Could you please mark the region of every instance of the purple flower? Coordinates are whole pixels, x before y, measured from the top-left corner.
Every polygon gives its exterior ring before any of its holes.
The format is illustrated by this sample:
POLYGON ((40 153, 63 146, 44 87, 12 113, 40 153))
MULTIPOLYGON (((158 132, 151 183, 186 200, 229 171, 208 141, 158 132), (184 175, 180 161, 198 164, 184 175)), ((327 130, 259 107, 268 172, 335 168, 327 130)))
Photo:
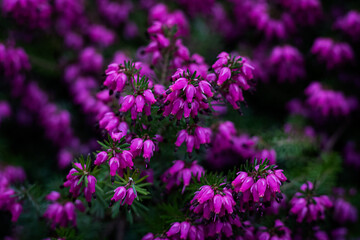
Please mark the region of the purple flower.
POLYGON ((231 59, 229 53, 223 52, 218 55, 217 60, 212 66, 215 72, 217 78, 216 82, 218 90, 225 98, 227 102, 231 104, 233 108, 241 112, 240 106, 240 102, 244 102, 244 98, 242 92, 243 91, 249 90, 251 85, 254 85, 250 82, 253 78, 253 71, 254 67, 250 65, 246 59, 240 56, 236 56, 231 59))
POLYGON ((359 169, 360 167, 360 151, 357 151, 356 148, 355 142, 348 142, 345 147, 344 150, 344 156, 345 164, 346 164, 351 167, 359 169))
POLYGON ((288 81, 292 83, 299 79, 304 78, 306 74, 305 70, 304 61, 302 54, 295 48, 289 45, 286 45, 281 47, 279 46, 275 47, 272 51, 269 58, 268 63, 269 61, 269 67, 271 74, 275 76, 278 80, 278 82, 283 82, 288 81))
POLYGON ((30 28, 36 28, 45 29, 49 27, 51 22, 51 13, 52 11, 50 3, 48 0, 4 0, 2 3, 2 9, 3 13, 9 15, 16 20, 17 23, 26 26, 30 28))
POLYGON ((359 12, 355 10, 351 10, 345 15, 337 19, 333 26, 334 26, 335 29, 339 29, 340 30, 345 34, 349 36, 355 41, 359 41, 360 39, 360 14, 359 12))
POLYGON ((346 116, 350 114, 353 110, 357 108, 357 99, 350 97, 349 98, 345 97, 343 93, 329 89, 325 89, 319 82, 313 82, 305 89, 305 93, 308 97, 306 101, 307 104, 311 109, 314 114, 319 115, 323 117, 334 116, 346 116))
POLYGON ((334 207, 334 213, 333 217, 335 221, 339 222, 340 224, 344 224, 348 222, 356 222, 358 217, 357 208, 353 206, 353 205, 341 198, 338 198, 333 201, 334 207))
POLYGON ((189 155, 190 156, 194 148, 196 149, 200 149, 200 145, 203 144, 209 144, 211 140, 211 138, 212 132, 210 128, 205 128, 196 125, 192 127, 193 134, 190 134, 190 129, 185 130, 181 130, 177 135, 177 139, 175 143, 175 152, 185 141, 186 145, 186 150, 189 155))
POLYGON ((271 4, 264 1, 253 1, 250 5, 250 7, 246 13, 245 13, 249 21, 250 25, 254 26, 258 31, 264 34, 267 39, 271 39, 275 38, 280 39, 284 39, 288 37, 290 33, 295 32, 295 24, 290 14, 286 12, 281 12, 281 15, 277 18, 271 18, 270 13, 272 7, 271 4))
POLYGON ((272 198, 279 200, 283 198, 283 197, 280 191, 280 187, 287 179, 280 169, 273 168, 270 171, 269 166, 261 167, 258 165, 250 172, 244 172, 242 171, 238 172, 238 176, 231 182, 235 192, 240 193, 239 197, 242 202, 254 202, 258 204, 261 204, 265 202, 270 202, 272 198))
POLYGON ((305 26, 310 26, 314 25, 320 21, 318 20, 321 20, 323 16, 322 10, 321 1, 317 0, 281 0, 282 5, 287 9, 288 9, 290 13, 298 25, 299 24, 305 26))
MULTIPOLYGON (((71 226, 75 226, 77 225, 76 220, 77 219, 75 210, 77 209, 80 211, 84 211, 82 203, 77 200, 79 202, 72 203, 74 202, 70 202, 60 203, 55 201, 61 196, 57 196, 56 199, 52 199, 48 198, 47 199, 52 201, 53 203, 50 204, 43 215, 50 223, 51 221, 51 227, 54 228, 57 226, 66 227, 70 224, 71 226)), ((53 195, 57 192, 52 192, 52 193, 47 196, 53 195)))
POLYGON ((101 25, 90 25, 88 31, 88 35, 90 39, 93 43, 99 44, 101 46, 107 47, 113 44, 115 40, 115 33, 101 25))
POLYGON ((303 222, 305 219, 307 222, 311 222, 326 218, 325 217, 325 211, 333 206, 332 202, 330 200, 327 195, 316 196, 314 192, 314 185, 309 181, 301 186, 301 192, 297 192, 291 200, 290 202, 291 208, 289 212, 297 216, 297 222, 303 222))
POLYGON ((311 49, 311 53, 317 56, 318 60, 325 63, 328 69, 332 69, 347 65, 353 63, 355 59, 353 50, 350 45, 344 42, 336 42, 330 38, 316 38, 311 49))
POLYGON ((202 215, 203 218, 208 219, 213 219, 214 214, 218 215, 219 217, 223 217, 233 213, 234 207, 236 204, 233 198, 231 190, 226 188, 220 189, 222 188, 217 188, 213 189, 213 186, 205 185, 200 187, 199 191, 195 192, 195 196, 191 201, 192 206, 189 209, 195 213, 202 215))
POLYGON ((79 58, 79 62, 82 69, 86 72, 98 72, 101 70, 103 62, 103 58, 101 54, 97 53, 95 49, 91 47, 87 47, 89 48, 86 48, 80 53, 79 58))
POLYGON ((175 160, 174 163, 172 167, 165 171, 161 178, 161 179, 165 184, 166 182, 166 189, 169 190, 175 186, 180 186, 182 182, 183 186, 182 192, 184 192, 185 188, 189 185, 192 177, 193 175, 199 182, 202 175, 203 176, 205 172, 205 170, 201 166, 197 164, 197 161, 194 161, 190 164, 183 162, 185 161, 179 160, 175 160))

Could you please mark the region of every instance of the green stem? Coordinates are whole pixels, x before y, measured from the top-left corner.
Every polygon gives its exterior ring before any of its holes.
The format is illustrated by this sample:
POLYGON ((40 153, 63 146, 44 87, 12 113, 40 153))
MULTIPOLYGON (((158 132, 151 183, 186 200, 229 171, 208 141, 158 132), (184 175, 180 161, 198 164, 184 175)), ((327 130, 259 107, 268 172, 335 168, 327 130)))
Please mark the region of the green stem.
POLYGON ((170 50, 168 50, 165 55, 164 62, 162 69, 161 78, 161 82, 160 82, 163 86, 166 82, 166 79, 167 73, 170 57, 170 50))

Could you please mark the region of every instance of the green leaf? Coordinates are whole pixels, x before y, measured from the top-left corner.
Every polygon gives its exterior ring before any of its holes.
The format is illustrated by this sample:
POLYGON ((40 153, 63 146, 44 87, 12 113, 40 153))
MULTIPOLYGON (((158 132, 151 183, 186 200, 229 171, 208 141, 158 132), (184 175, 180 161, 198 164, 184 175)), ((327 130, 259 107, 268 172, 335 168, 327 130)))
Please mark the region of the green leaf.
POLYGON ((82 175, 82 176, 79 180, 77 184, 78 185, 81 183, 85 175, 82 175))

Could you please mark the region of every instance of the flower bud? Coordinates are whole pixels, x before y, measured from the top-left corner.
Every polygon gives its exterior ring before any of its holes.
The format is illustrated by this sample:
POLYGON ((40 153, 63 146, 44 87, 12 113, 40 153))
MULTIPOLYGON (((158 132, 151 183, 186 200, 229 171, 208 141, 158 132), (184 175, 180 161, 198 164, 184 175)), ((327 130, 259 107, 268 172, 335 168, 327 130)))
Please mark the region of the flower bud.
POLYGON ((119 161, 116 157, 112 157, 109 162, 110 170, 110 174, 111 176, 115 176, 116 174, 117 169, 121 166, 120 165, 119 161))
POLYGON ((127 112, 133 105, 135 101, 135 97, 132 95, 128 95, 124 97, 121 107, 119 111, 122 112, 127 112))
POLYGON ((185 88, 188 84, 188 80, 184 78, 178 78, 180 79, 176 80, 174 84, 170 86, 170 90, 172 91, 179 90, 185 88))
POLYGON ((179 222, 175 222, 166 233, 167 236, 170 237, 176 234, 180 231, 180 224, 179 222))
POLYGON ((146 159, 148 159, 152 157, 153 155, 154 150, 155 152, 155 146, 152 140, 146 140, 145 142, 144 140, 143 149, 143 157, 146 159))
POLYGON ((124 198, 126 194, 126 188, 122 186, 121 186, 117 188, 113 191, 115 192, 113 198, 112 196, 111 201, 115 201, 116 202, 120 200, 120 199, 124 199, 124 198))
POLYGON ((143 111, 143 110, 145 103, 144 97, 142 95, 138 95, 135 100, 136 108, 136 110, 138 113, 143 111))
POLYGON ((219 214, 221 210, 223 200, 221 195, 217 194, 216 194, 213 199, 214 211, 217 214, 219 214))
POLYGON ((227 67, 225 67, 221 69, 219 73, 217 84, 218 85, 220 86, 221 85, 227 80, 231 78, 231 70, 227 67))
POLYGON ((187 140, 188 134, 186 130, 181 130, 178 134, 177 141, 176 139, 175 145, 176 147, 180 147, 183 142, 187 140))
POLYGON ((253 177, 246 177, 239 190, 240 192, 244 192, 248 190, 254 183, 253 177))
POLYGON ((155 97, 154 96, 154 95, 150 89, 148 89, 144 91, 143 95, 146 101, 150 104, 154 104, 156 101, 155 97))
POLYGON ((134 192, 133 188, 128 188, 130 189, 127 189, 125 201, 126 204, 131 205, 136 197, 135 193, 134 192))
POLYGON ((185 221, 181 223, 180 226, 180 239, 187 239, 189 230, 190 228, 190 223, 186 221, 185 221))
POLYGON ((103 151, 98 153, 94 162, 95 165, 100 165, 106 161, 108 157, 108 156, 107 152, 103 151))

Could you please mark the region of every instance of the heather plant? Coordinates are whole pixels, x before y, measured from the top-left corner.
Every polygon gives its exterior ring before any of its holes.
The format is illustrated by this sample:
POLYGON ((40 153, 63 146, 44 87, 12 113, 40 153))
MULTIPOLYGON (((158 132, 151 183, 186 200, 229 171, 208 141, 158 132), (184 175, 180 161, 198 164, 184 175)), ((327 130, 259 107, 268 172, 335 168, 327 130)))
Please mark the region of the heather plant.
POLYGON ((0 28, 0 220, 1 224, 0 239, 193 239, 260 239, 357 239, 360 235, 358 224, 360 150, 358 125, 359 117, 359 73, 357 69, 359 50, 356 44, 359 38, 358 3, 354 1, 346 2, 312 0, 178 1, 150 1, 14 0, 2 0, 0 28))

